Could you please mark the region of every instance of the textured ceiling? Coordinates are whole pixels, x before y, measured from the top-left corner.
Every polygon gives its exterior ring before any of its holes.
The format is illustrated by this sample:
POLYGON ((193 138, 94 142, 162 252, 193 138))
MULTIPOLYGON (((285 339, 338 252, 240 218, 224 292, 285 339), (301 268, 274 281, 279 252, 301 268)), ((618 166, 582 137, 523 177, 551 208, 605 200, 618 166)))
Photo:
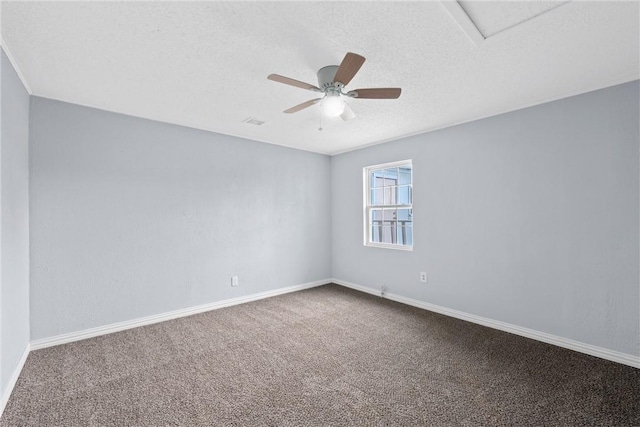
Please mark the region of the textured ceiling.
POLYGON ((639 78, 639 2, 572 2, 558 6, 561 2, 506 3, 492 2, 482 5, 462 3, 487 39, 477 47, 439 2, 2 2, 2 36, 6 47, 35 95, 322 153, 334 153, 508 111, 639 78), (275 73, 316 84, 316 71, 325 65, 338 64, 348 50, 367 57, 367 61, 347 88, 402 86, 403 94, 398 100, 349 100, 357 118, 344 123, 341 119, 322 119, 323 131, 318 131, 320 117, 318 105, 289 116, 281 111, 315 97, 316 93, 266 80, 268 74, 275 73), (261 127, 242 122, 249 116, 266 122, 261 127))

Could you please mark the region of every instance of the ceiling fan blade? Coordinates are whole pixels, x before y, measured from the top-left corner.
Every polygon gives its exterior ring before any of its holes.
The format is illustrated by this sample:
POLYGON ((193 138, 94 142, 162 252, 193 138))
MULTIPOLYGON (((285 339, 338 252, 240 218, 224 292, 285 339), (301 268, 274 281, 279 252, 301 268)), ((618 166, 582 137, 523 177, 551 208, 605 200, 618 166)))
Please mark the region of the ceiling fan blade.
POLYGON ((353 91, 350 91, 350 93, 354 93, 356 98, 367 99, 396 99, 400 96, 401 92, 401 88, 371 88, 367 89, 357 89, 353 91))
POLYGON ((284 111, 284 113, 290 114, 293 113, 297 112, 301 110, 309 107, 317 103, 323 99, 324 98, 319 98, 311 100, 310 100, 303 103, 299 104, 284 111))
POLYGON ((355 113, 353 111, 350 106, 346 103, 345 102, 345 107, 343 113, 339 116, 345 121, 347 121, 352 119, 356 117, 355 113))
POLYGON ((362 56, 354 53, 348 52, 345 56, 336 73, 334 78, 334 82, 339 82, 346 86, 352 79, 359 70, 365 61, 365 58, 362 56))
POLYGON ((270 74, 267 78, 273 81, 309 90, 320 91, 320 89, 313 85, 300 81, 286 77, 276 74, 270 74))

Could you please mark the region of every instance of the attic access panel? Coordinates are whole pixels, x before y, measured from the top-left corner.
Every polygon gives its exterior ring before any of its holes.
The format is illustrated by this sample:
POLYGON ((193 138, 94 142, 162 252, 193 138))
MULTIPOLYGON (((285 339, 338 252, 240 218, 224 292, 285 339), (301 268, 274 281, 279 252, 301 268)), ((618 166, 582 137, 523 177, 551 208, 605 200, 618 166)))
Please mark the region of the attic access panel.
POLYGON ((569 2, 567 1, 526 1, 522 2, 512 1, 505 2, 499 1, 485 1, 459 0, 459 4, 485 38, 488 38, 494 35, 523 23, 569 2))

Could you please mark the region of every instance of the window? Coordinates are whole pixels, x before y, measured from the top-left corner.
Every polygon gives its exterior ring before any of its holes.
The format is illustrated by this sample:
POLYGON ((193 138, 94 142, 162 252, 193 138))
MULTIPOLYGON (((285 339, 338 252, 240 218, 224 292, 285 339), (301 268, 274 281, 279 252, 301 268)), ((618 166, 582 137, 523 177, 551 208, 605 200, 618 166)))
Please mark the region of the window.
POLYGON ((372 166, 364 168, 364 245, 369 246, 408 250, 412 250, 413 246, 412 188, 412 160, 396 162, 372 166))

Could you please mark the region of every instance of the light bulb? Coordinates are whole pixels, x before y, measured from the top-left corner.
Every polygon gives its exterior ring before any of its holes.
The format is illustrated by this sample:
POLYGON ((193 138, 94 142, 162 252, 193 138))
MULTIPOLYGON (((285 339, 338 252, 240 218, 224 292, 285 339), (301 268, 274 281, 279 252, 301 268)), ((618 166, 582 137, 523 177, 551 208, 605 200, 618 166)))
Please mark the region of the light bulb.
POLYGON ((321 106, 323 114, 329 117, 336 117, 342 114, 345 108, 345 104, 340 95, 338 94, 328 94, 323 101, 321 106))

